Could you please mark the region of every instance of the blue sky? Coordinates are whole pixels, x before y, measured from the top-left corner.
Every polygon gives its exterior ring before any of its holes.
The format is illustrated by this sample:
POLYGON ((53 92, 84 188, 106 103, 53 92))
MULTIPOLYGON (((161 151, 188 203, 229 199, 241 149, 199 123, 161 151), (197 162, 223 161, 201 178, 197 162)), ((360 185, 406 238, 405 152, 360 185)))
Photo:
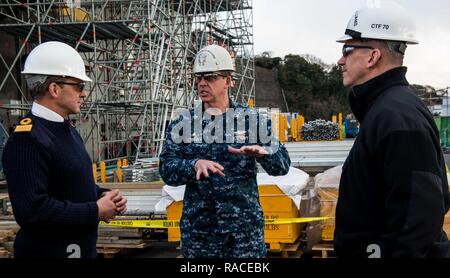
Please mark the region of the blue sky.
MULTIPOLYGON (((253 0, 253 15, 255 54, 259 54, 265 51, 273 51, 273 55, 282 57, 287 54, 313 54, 329 64, 334 63, 340 58, 340 44, 334 41, 343 34, 348 21, 355 11, 364 6, 376 4, 385 0, 253 0)), ((424 85, 430 85, 438 89, 450 86, 450 0, 394 0, 405 8, 406 8, 415 22, 419 44, 408 47, 404 63, 408 68, 407 78, 412 83, 424 85)))

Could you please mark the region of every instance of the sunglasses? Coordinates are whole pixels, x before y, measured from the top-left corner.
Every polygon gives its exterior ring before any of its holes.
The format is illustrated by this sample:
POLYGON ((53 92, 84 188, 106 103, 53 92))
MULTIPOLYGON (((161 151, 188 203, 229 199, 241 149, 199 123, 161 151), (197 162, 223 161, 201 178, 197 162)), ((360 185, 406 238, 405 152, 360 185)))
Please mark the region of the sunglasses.
POLYGON ((75 87, 77 91, 82 92, 84 89, 86 83, 82 82, 78 83, 62 82, 54 82, 57 84, 71 85, 75 87))
POLYGON ((203 79, 208 82, 212 82, 216 80, 220 77, 225 77, 227 76, 222 74, 216 73, 208 73, 204 74, 195 74, 196 82, 200 82, 203 79))
POLYGON ((343 45, 342 50, 342 55, 343 57, 347 57, 353 50, 358 49, 375 49, 374 47, 361 45, 343 45))

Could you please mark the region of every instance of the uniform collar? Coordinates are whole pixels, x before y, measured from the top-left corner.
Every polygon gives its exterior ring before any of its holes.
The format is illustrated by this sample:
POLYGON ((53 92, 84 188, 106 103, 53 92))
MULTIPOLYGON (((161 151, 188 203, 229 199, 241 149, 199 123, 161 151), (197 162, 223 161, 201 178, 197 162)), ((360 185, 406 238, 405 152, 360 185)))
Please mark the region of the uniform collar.
MULTIPOLYGON (((236 108, 238 107, 237 103, 231 100, 231 98, 229 98, 229 108, 236 108)), ((203 111, 207 110, 205 108, 205 106, 203 102, 202 102, 201 103, 203 111)))
POLYGON ((399 67, 389 70, 378 76, 360 85, 353 87, 349 94, 349 101, 351 109, 356 118, 361 122, 367 113, 371 103, 379 96, 388 89, 394 86, 408 86, 409 84, 405 76, 407 71, 407 67, 399 67))
POLYGON ((34 116, 45 119, 49 121, 56 122, 64 122, 64 118, 60 115, 48 108, 35 102, 34 101, 32 107, 31 111, 34 116))

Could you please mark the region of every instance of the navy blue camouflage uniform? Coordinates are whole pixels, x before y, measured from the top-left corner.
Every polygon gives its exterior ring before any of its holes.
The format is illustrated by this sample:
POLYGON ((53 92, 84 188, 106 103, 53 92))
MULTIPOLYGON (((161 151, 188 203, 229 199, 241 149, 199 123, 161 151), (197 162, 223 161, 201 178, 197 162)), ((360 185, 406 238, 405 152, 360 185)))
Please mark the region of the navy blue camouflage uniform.
MULTIPOLYGON (((264 216, 259 200, 259 195, 256 179, 258 161, 267 173, 274 176, 287 174, 290 164, 290 159, 284 146, 277 141, 271 141, 273 152, 261 158, 233 154, 228 151, 228 146, 239 148, 245 145, 256 145, 249 140, 250 117, 245 117, 245 133, 239 132, 237 123, 243 119, 235 114, 233 118, 235 123, 232 132, 226 130, 226 124, 230 125, 231 119, 223 116, 223 143, 206 143, 204 137, 201 142, 176 143, 171 133, 175 126, 183 121, 188 121, 191 126, 191 138, 196 137, 194 126, 195 117, 194 110, 190 110, 190 118, 181 116, 170 124, 167 131, 167 135, 160 158, 160 173, 163 179, 168 185, 175 186, 186 184, 183 211, 180 225, 183 256, 187 258, 204 257, 227 258, 257 258, 264 257, 266 253, 266 248, 264 240, 264 216), (225 178, 211 173, 208 178, 202 178, 197 181, 194 166, 198 159, 210 160, 221 164, 224 168, 225 178), (245 136, 245 142, 239 143, 236 139, 240 136, 245 136), (225 141, 226 136, 233 136, 235 142, 225 141)), ((257 111, 234 103, 230 101, 230 107, 255 115, 259 129, 261 116, 257 111)), ((211 119, 202 118, 202 131, 215 119, 213 115, 211 119)), ((270 121, 268 121, 267 132, 271 132, 270 121)), ((262 144, 258 138, 258 145, 269 146, 270 143, 262 144)))

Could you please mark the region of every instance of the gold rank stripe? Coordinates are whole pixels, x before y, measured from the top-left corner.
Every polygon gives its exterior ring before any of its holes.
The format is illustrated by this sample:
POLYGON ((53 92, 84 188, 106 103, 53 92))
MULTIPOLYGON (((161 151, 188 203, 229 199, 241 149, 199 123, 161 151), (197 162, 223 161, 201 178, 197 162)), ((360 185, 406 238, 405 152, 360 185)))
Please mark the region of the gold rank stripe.
POLYGON ((32 129, 32 125, 19 125, 15 128, 14 132, 30 132, 32 129))
MULTIPOLYGON (((180 226, 179 220, 114 220, 107 223, 101 220, 100 225, 107 226, 113 226, 133 228, 159 228, 163 229, 174 228, 179 228, 180 226)), ((334 218, 335 217, 306 217, 302 218, 296 218, 274 219, 265 219, 265 225, 280 225, 289 224, 304 223, 318 221, 322 221, 334 218)))

